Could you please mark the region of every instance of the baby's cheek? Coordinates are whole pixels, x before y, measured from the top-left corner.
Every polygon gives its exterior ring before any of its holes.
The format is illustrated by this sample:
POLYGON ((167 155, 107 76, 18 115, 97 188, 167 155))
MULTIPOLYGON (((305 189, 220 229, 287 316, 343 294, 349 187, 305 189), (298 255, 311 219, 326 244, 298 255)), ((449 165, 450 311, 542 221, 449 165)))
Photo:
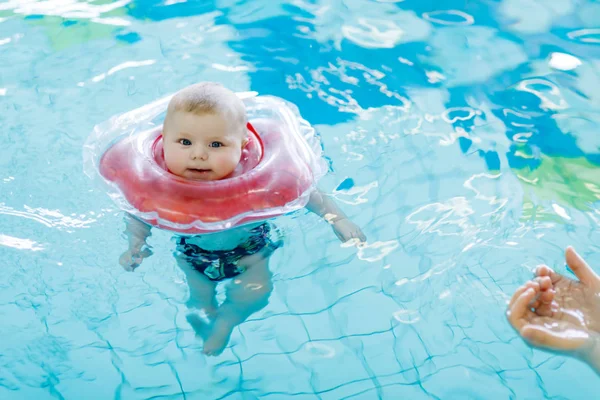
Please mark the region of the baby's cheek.
POLYGON ((176 174, 182 173, 180 172, 185 169, 183 166, 184 162, 183 155, 177 152, 170 152, 169 154, 165 153, 165 163, 168 169, 172 172, 176 174))
POLYGON ((228 152, 227 154, 223 154, 220 158, 220 163, 224 166, 235 168, 239 162, 239 158, 236 158, 235 154, 232 152, 228 152))

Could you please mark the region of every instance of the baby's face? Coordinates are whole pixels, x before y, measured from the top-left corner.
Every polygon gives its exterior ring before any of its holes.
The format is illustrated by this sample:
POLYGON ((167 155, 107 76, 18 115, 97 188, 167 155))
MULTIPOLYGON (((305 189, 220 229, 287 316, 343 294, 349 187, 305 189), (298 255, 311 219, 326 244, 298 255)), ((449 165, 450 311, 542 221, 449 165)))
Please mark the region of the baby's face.
POLYGON ((163 133, 164 155, 167 168, 175 175, 189 179, 207 181, 223 179, 232 173, 240 161, 242 149, 246 142, 246 126, 234 126, 219 114, 212 114, 198 115, 182 111, 177 111, 171 115, 163 133))

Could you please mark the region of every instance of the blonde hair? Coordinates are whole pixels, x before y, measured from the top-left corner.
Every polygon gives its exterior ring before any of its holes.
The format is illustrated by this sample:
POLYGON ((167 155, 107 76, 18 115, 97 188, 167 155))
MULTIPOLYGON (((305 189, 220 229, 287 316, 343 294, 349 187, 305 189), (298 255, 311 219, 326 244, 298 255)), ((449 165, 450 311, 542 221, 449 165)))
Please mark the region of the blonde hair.
POLYGON ((224 117, 228 122, 245 130, 247 119, 245 106, 235 93, 218 83, 212 82, 202 82, 189 86, 181 90, 174 95, 170 101, 168 106, 164 124, 167 125, 169 118, 177 111, 191 113, 196 115, 219 114, 224 117))

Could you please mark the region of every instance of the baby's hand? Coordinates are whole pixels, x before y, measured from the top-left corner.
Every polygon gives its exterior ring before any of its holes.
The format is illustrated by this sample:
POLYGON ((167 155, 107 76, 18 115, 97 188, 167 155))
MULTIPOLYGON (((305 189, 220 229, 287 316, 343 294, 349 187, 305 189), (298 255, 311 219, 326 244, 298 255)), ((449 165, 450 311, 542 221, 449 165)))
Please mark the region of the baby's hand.
POLYGON ((352 239, 357 239, 362 242, 366 242, 366 237, 359 227, 351 221, 345 218, 341 218, 332 224, 333 229, 337 237, 344 243, 352 239))
POLYGON ((132 249, 131 248, 126 251, 120 256, 119 262, 123 268, 127 271, 131 272, 141 265, 143 259, 148 257, 152 255, 152 251, 148 248, 140 249, 136 248, 132 249))

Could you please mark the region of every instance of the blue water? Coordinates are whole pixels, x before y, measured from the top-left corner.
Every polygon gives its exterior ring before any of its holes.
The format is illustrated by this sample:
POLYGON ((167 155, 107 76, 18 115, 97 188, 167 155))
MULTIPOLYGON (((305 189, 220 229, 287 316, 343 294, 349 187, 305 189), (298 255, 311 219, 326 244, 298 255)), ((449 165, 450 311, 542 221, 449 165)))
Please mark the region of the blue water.
POLYGON ((592 266, 600 266, 600 134, 600 2, 593 0, 512 0, 480 1, 370 0, 59 1, 3 0, 0 6, 0 234, 0 399, 141 399, 145 398, 196 399, 400 399, 589 399, 597 397, 598 378, 585 366, 573 360, 528 348, 514 333, 504 318, 506 300, 540 262, 565 272, 562 249, 574 244, 592 266), (268 305, 235 330, 222 356, 207 358, 186 319, 187 284, 174 262, 168 232, 155 232, 150 241, 155 253, 134 274, 123 271, 117 260, 126 247, 121 212, 82 172, 81 148, 93 126, 120 112, 135 108, 200 80, 218 80, 234 90, 253 90, 291 100, 322 135, 333 170, 322 182, 323 189, 334 196, 370 238, 365 249, 340 246, 327 224, 304 212, 278 220, 286 235, 285 244, 271 259, 274 289, 268 305))

